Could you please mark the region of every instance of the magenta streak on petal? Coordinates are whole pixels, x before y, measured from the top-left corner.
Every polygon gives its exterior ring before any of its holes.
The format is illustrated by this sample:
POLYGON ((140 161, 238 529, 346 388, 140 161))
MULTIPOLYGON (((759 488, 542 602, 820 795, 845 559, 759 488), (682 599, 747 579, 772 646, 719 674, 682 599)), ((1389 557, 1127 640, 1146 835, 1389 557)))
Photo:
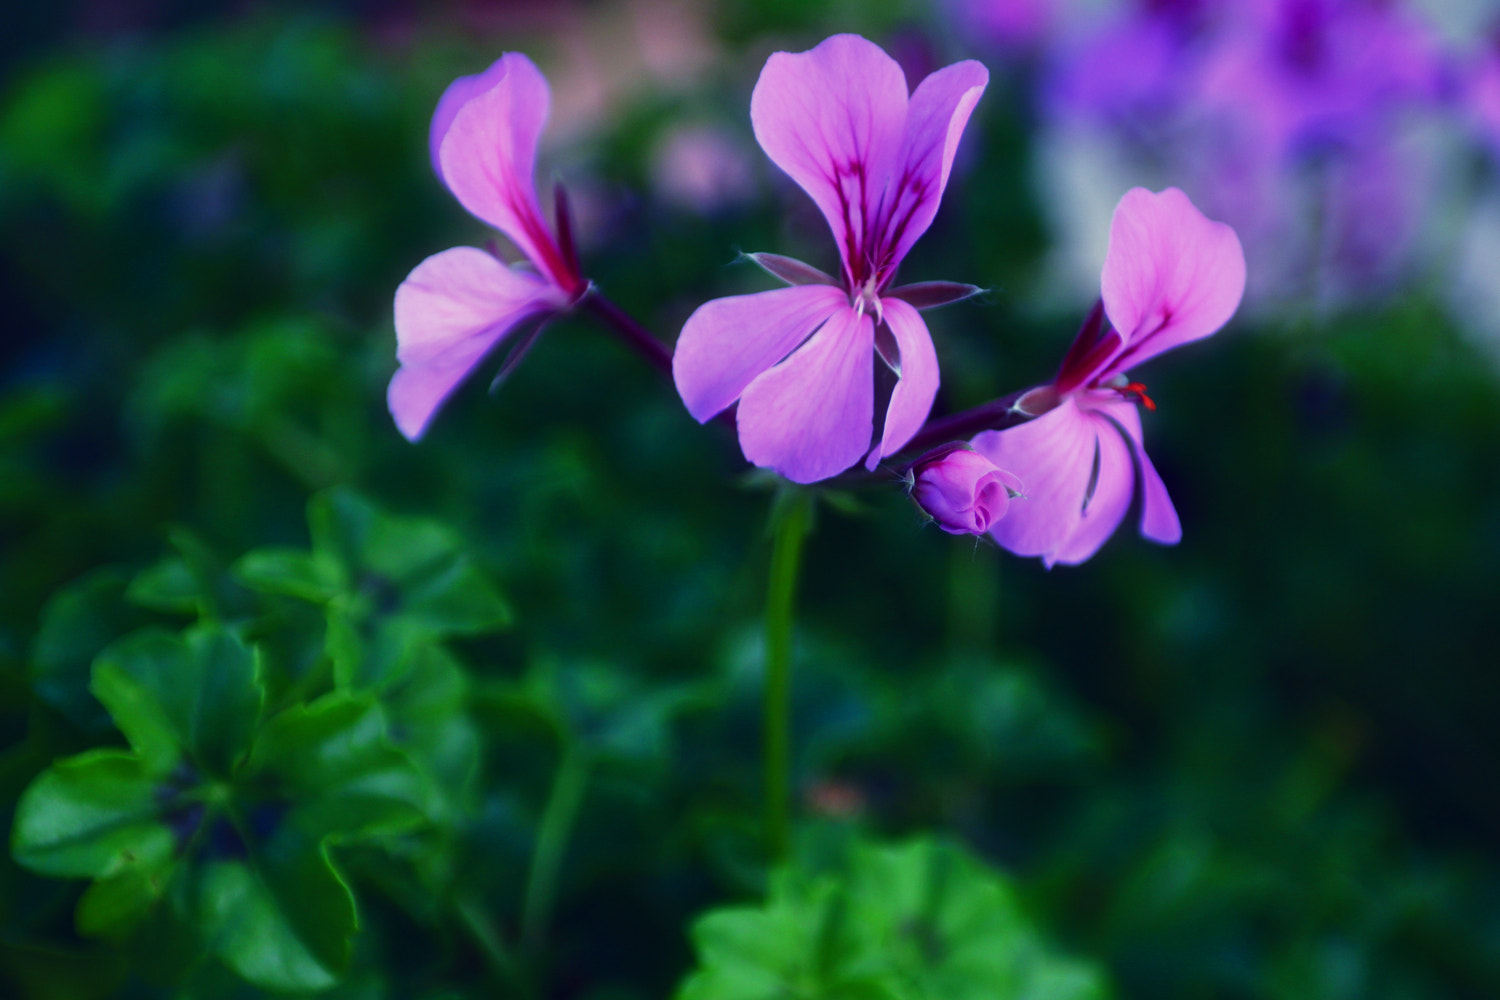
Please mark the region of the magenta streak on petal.
MULTIPOLYGON (((1133 365, 1156 355, 1161 352, 1152 348, 1155 337, 1171 326, 1174 314, 1170 308, 1164 307, 1159 321, 1149 329, 1132 338, 1130 342, 1121 347, 1118 342, 1114 346, 1119 349, 1117 354, 1107 359, 1107 363, 1101 366, 1098 375, 1100 379, 1127 372, 1133 365)), ((1117 341, 1119 335, 1113 334, 1117 341)))
POLYGON ((901 216, 893 221, 888 219, 880 225, 881 243, 876 273, 882 274, 881 288, 890 281, 901 261, 897 251, 915 215, 930 194, 928 182, 916 176, 910 167, 905 167, 892 193, 893 212, 902 210, 901 216))
POLYGON ((583 291, 585 283, 563 255, 534 202, 528 204, 521 200, 522 196, 513 189, 507 192, 512 207, 540 258, 532 262, 570 297, 575 297, 583 291))
POLYGON ((1105 328, 1103 303, 1102 299, 1097 301, 1086 317, 1059 368, 1059 372, 1054 384, 1058 392, 1070 391, 1082 382, 1093 369, 1084 363, 1085 356, 1098 344, 1105 328))
POLYGON ((803 53, 774 52, 761 72, 752 96, 751 116, 756 138, 768 156, 812 197, 833 230, 851 293, 868 280, 873 228, 872 203, 888 184, 901 142, 908 98, 904 76, 898 64, 869 40, 851 35, 836 35, 803 53))
POLYGON ((1083 386, 1092 384, 1116 369, 1114 359, 1121 346, 1121 338, 1117 332, 1109 330, 1085 351, 1076 355, 1070 351, 1069 359, 1071 366, 1067 360, 1055 384, 1055 389, 1059 395, 1070 393, 1083 386))
POLYGON ((1239 241, 1232 228, 1204 217, 1182 191, 1171 187, 1157 194, 1138 187, 1124 194, 1112 218, 1109 246, 1101 276, 1101 295, 1110 324, 1120 333, 1126 344, 1108 368, 1117 373, 1158 353, 1216 332, 1233 315, 1241 300, 1245 282, 1245 262, 1239 241))
POLYGON ((525 256, 556 286, 572 298, 582 291, 583 281, 565 261, 542 217, 533 183, 537 146, 550 108, 550 92, 545 79, 525 55, 509 53, 501 59, 505 70, 491 87, 469 98, 454 113, 440 144, 439 159, 446 184, 467 210, 510 236, 525 256))

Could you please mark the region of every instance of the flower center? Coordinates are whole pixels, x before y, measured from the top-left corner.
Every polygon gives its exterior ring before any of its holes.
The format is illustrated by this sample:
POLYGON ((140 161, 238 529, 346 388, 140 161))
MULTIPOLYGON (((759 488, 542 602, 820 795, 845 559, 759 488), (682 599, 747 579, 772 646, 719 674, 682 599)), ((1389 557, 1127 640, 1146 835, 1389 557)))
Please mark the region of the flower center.
POLYGON ((851 296, 851 304, 858 315, 872 314, 877 325, 883 323, 883 305, 878 294, 879 283, 877 276, 870 276, 851 296))

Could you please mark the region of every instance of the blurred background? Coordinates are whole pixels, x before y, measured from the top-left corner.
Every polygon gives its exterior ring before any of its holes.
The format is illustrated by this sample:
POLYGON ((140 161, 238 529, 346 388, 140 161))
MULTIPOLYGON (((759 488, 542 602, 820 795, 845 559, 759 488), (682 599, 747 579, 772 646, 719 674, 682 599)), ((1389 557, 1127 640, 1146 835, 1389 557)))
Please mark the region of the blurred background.
MULTIPOLYGON (((1085 566, 1052 570, 926 526, 895 481, 819 505, 798 599, 794 774, 802 843, 943 835, 1008 879, 1035 932, 1120 998, 1500 996, 1500 456, 1500 6, 1475 0, 1121 0, 440 2, 210 3, 59 0, 0 12, 0 804, 9 829, 18 799, 58 758, 127 743, 98 702, 96 654, 144 626, 181 631, 212 620, 265 647, 256 683, 291 705, 329 685, 317 663, 354 671, 439 648, 446 694, 416 709, 371 695, 429 785, 423 826, 331 843, 359 911, 352 956, 328 981, 259 975, 233 944, 144 938, 82 918, 82 868, 0 859, 0 995, 43 998, 275 995, 669 997, 698 961, 687 927, 710 908, 762 899, 758 717, 768 500, 721 425, 697 426, 657 374, 583 316, 558 321, 497 393, 481 370, 413 447, 385 412, 395 286, 426 255, 491 238, 431 174, 427 122, 443 87, 513 49, 532 56, 553 87, 538 184, 567 183, 586 274, 666 342, 707 298, 770 287, 736 252, 770 250, 832 269, 834 252, 815 206, 759 153, 748 125, 748 97, 767 54, 853 30, 880 42, 915 80, 961 57, 991 69, 937 221, 908 258, 903 279, 972 281, 989 294, 927 315, 945 375, 936 414, 1049 380, 1097 291, 1110 210, 1130 185, 1178 186, 1245 241, 1251 288, 1237 318, 1216 337, 1151 364, 1147 445, 1182 514, 1183 544, 1159 549, 1125 528, 1085 566), (408 635, 379 631, 404 547, 434 539, 468 581, 408 635), (273 555, 300 550, 330 566, 340 525, 357 522, 386 540, 344 552, 351 598, 268 572, 273 555), (358 656, 334 649, 335 621, 373 601, 358 656)), ((256 857, 244 829, 232 845, 205 857, 256 857)), ((180 855, 202 846, 168 815, 180 855)))

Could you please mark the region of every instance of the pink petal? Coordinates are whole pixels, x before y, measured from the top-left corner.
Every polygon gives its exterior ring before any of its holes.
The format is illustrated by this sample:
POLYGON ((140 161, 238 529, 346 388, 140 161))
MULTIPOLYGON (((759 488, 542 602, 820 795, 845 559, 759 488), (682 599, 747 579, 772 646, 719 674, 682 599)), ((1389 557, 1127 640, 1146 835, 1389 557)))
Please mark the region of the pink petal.
POLYGON ((926 77, 911 95, 897 173, 887 194, 882 215, 892 269, 898 264, 933 221, 949 177, 957 146, 973 109, 988 84, 988 71, 980 64, 971 60, 950 65, 926 77))
POLYGON ((430 125, 429 146, 433 167, 439 178, 444 179, 439 153, 442 141, 446 135, 459 109, 471 99, 495 86, 505 75, 512 56, 508 54, 498 59, 481 73, 457 78, 447 87, 439 100, 430 125))
MULTIPOLYGON (((1088 414, 1097 434, 1099 461, 1097 479, 1090 499, 1071 535, 1044 561, 1049 568, 1055 564, 1076 565, 1089 559, 1116 530, 1127 513, 1135 493, 1135 470, 1131 445, 1121 433, 1119 428, 1093 411, 1088 414)), ((1117 404, 1134 409, 1133 404, 1117 404)))
POLYGON ((677 389, 691 415, 701 423, 730 405, 758 375, 780 362, 842 306, 847 306, 847 297, 840 289, 827 285, 802 285, 713 300, 699 307, 686 321, 673 353, 673 374, 677 389))
POLYGON ((987 431, 972 441, 973 448, 1020 479, 1023 488, 1002 519, 989 530, 997 543, 1019 556, 1041 556, 1046 564, 1081 562, 1089 557, 1113 532, 1128 509, 1135 483, 1130 448, 1118 429, 1100 415, 1081 408, 1071 396, 1060 405, 1038 418, 1002 431, 987 431))
POLYGON ((1153 465, 1143 448, 1138 447, 1135 452, 1139 460, 1143 494, 1140 524, 1140 531, 1143 536, 1160 544, 1173 545, 1181 541, 1182 534, 1181 523, 1166 489, 1153 465))
POLYGON ((455 112, 439 147, 441 174, 455 196, 468 211, 506 234, 538 269, 560 287, 572 291, 579 280, 562 257, 542 217, 533 180, 538 141, 550 109, 550 92, 544 76, 524 54, 509 52, 483 76, 497 80, 489 88, 468 98, 455 112))
POLYGON ((1078 526, 1096 447, 1097 431, 1093 421, 1069 398, 1043 415, 1003 431, 986 431, 973 438, 971 446, 997 466, 1013 473, 1022 483, 1021 495, 1012 501, 1005 517, 991 529, 991 536, 1003 547, 1019 556, 1049 556, 1065 543, 1078 526))
POLYGON ((1241 245, 1232 227, 1205 218, 1182 191, 1172 187, 1158 194, 1137 187, 1126 193, 1115 210, 1102 278, 1102 295, 1109 321, 1125 340, 1125 346, 1109 367, 1116 373, 1173 347, 1214 333, 1232 316, 1241 300, 1245 283, 1245 263, 1241 245))
POLYGON ((921 427, 928 416, 939 385, 939 366, 930 334, 916 308, 901 299, 884 298, 882 302, 885 320, 895 338, 900 354, 900 377, 894 390, 887 410, 881 443, 867 458, 866 465, 872 471, 880 459, 899 451, 921 427))
POLYGON ((801 53, 776 52, 769 57, 752 94, 751 115, 755 135, 766 154, 813 198, 832 228, 846 270, 853 276, 855 261, 865 252, 880 198, 895 167, 906 119, 908 94, 901 67, 874 43, 855 35, 834 35, 812 49, 801 53))
POLYGON ((1142 504, 1140 515, 1140 531, 1143 536, 1161 544, 1177 544, 1181 539, 1181 523, 1164 485, 1144 449, 1140 412, 1134 404, 1121 401, 1104 406, 1111 418, 1118 422, 1134 450, 1141 482, 1142 504))
POLYGON ((846 307, 836 313, 802 347, 778 365, 756 377, 743 392, 737 413, 740 443, 746 458, 758 466, 771 468, 792 481, 808 484, 836 474, 855 464, 868 448, 873 429, 873 320, 846 307))
POLYGON ((418 439, 441 404, 496 343, 525 318, 563 305, 554 288, 531 273, 509 268, 482 250, 462 246, 431 256, 418 265, 398 288, 395 297, 395 323, 401 367, 393 377, 388 392, 388 404, 400 431, 411 440, 418 439))

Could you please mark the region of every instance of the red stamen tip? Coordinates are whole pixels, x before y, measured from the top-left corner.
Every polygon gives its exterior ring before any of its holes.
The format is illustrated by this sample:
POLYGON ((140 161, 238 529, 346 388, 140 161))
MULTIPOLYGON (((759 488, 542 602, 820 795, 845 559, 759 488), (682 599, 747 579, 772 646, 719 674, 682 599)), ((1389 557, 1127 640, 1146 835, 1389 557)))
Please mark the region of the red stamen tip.
POLYGON ((1155 412, 1156 405, 1147 394, 1145 384, 1138 382, 1129 382, 1120 390, 1122 394, 1136 396, 1139 402, 1149 411, 1155 412))

